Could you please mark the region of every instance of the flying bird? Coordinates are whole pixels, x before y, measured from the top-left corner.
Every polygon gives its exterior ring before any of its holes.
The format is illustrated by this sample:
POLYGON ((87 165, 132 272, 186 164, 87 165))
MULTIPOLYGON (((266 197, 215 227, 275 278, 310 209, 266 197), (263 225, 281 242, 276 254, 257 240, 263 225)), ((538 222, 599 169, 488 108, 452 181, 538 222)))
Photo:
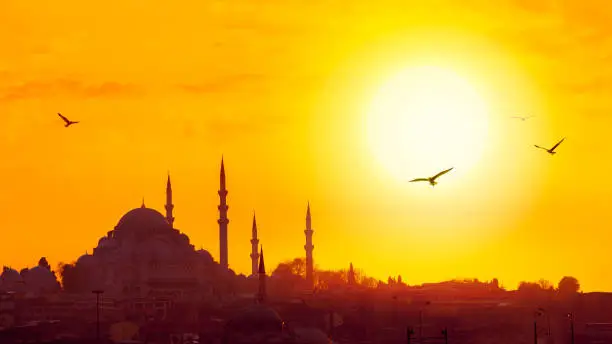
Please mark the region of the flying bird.
POLYGON ((556 154, 555 150, 565 139, 566 138, 562 138, 557 144, 556 143, 553 147, 549 149, 547 149, 543 147, 537 145, 533 145, 537 148, 538 148, 542 149, 546 151, 550 154, 552 155, 556 154))
POLYGON ((58 113, 58 115, 65 123, 65 127, 69 127, 71 125, 79 123, 78 121, 72 121, 68 119, 60 113, 58 113))
POLYGON ((411 180, 410 181, 410 182, 427 181, 431 186, 435 186, 437 184, 436 179, 452 170, 454 167, 451 168, 446 170, 445 170, 439 173, 432 177, 424 178, 418 178, 411 180))
POLYGON ((519 116, 512 116, 511 118, 519 119, 523 121, 527 120, 527 119, 535 117, 536 116, 529 116, 525 117, 519 116))

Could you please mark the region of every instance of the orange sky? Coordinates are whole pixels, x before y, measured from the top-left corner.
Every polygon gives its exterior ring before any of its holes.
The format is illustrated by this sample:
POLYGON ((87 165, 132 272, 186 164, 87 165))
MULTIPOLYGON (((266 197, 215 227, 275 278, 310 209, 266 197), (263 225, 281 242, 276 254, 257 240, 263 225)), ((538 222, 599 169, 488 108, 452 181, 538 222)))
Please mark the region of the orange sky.
POLYGON ((461 277, 497 278, 511 288, 521 280, 549 279, 556 284, 563 275, 577 276, 585 290, 611 290, 608 207, 612 186, 607 174, 612 146, 605 135, 612 124, 610 88, 612 45, 608 22, 612 7, 605 1, 502 1, 427 1, 367 0, 327 2, 281 1, 177 1, 164 5, 132 0, 110 0, 99 6, 80 1, 31 2, 7 0, 0 2, 0 148, 4 156, 0 177, 0 217, 4 220, 0 245, 0 263, 16 267, 31 265, 44 255, 54 264, 71 261, 92 248, 125 212, 139 205, 144 195, 147 206, 163 211, 166 170, 173 175, 176 227, 187 233, 196 247, 203 246, 218 258, 217 195, 220 156, 225 155, 228 182, 230 266, 240 272, 249 272, 251 215, 255 208, 269 266, 303 254, 305 202, 311 200, 316 263, 323 268, 346 268, 350 262, 376 278, 399 274, 410 284, 461 277), (420 61, 453 67, 478 86, 489 106, 491 143, 471 174, 448 178, 435 191, 394 178, 375 160, 364 139, 362 110, 383 76, 420 61), (549 146, 565 135, 568 139, 553 158, 531 147, 534 143, 549 146), (83 123, 66 130, 55 114, 59 112, 83 123), (513 114, 537 115, 529 124, 507 120, 513 114))

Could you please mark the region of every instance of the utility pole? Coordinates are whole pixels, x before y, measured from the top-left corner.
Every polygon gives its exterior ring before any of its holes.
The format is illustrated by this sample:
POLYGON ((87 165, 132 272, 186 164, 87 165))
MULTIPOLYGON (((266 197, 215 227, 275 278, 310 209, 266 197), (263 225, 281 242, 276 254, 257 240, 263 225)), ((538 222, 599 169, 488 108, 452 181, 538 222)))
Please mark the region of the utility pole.
POLYGON ((99 305, 100 298, 100 294, 104 293, 104 291, 100 290, 93 290, 92 293, 96 294, 96 342, 100 343, 100 303, 99 305))
POLYGON ((534 344, 538 344, 537 327, 537 322, 538 321, 534 320, 533 327, 534 343, 534 344))
POLYGON ((448 330, 446 326, 442 331, 442 333, 444 337, 445 344, 448 344, 448 330))
POLYGON ((409 326, 407 328, 407 344, 411 344, 411 338, 414 333, 413 329, 409 326))
POLYGON ((570 320, 570 324, 571 340, 571 344, 574 344, 575 337, 574 334, 574 317, 573 313, 569 312, 567 316, 568 316, 570 320))

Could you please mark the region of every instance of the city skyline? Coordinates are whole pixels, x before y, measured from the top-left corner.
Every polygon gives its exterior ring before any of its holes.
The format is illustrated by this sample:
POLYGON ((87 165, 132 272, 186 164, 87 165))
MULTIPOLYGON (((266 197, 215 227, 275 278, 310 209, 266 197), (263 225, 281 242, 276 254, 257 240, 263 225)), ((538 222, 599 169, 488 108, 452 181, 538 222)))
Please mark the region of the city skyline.
MULTIPOLYGON (((146 201, 147 206, 164 213, 166 171, 172 174, 175 226, 186 232, 196 247, 203 246, 219 260, 218 225, 219 158, 224 156, 228 177, 228 260, 232 269, 247 274, 252 270, 252 214, 256 210, 259 241, 265 244, 268 268, 304 254, 304 212, 307 201, 312 205, 316 264, 325 269, 346 269, 350 262, 370 276, 385 280, 388 275, 401 275, 406 283, 415 284, 460 278, 497 279, 511 289, 521 281, 559 280, 564 276, 576 276, 585 291, 612 291, 612 278, 604 273, 610 268, 608 217, 612 181, 605 174, 612 149, 605 132, 612 124, 608 77, 610 73, 607 17, 612 7, 600 3, 529 4, 519 1, 452 3, 394 2, 308 3, 198 2, 182 0, 170 7, 112 0, 99 8, 72 0, 49 4, 8 1, 1 5, 0 18, 7 29, 0 33, 0 148, 4 154, 0 193, 0 215, 3 219, 0 264, 23 268, 44 255, 54 265, 76 259, 117 223, 122 214, 146 201), (430 141, 463 126, 457 119, 423 124, 423 133, 407 130, 406 151, 389 150, 389 140, 377 130, 389 127, 377 122, 386 104, 372 105, 395 75, 413 66, 435 66, 461 76, 482 101, 475 109, 474 135, 456 134, 461 140, 432 145, 430 141), (436 187, 407 181, 453 167, 436 187), (532 146, 551 147, 567 136, 554 157, 532 146), (57 112, 78 123, 66 129, 57 112), (511 116, 534 117, 522 122, 511 116)), ((449 96, 433 101, 441 106, 458 100, 449 96)))
MULTIPOLYGON (((263 250, 263 244, 260 243, 255 213, 253 212, 250 242, 253 248, 249 256, 251 263, 251 273, 234 269, 228 261, 227 254, 229 245, 227 238, 229 220, 227 198, 228 193, 224 160, 222 156, 220 166, 220 174, 218 195, 219 199, 218 212, 218 253, 217 258, 209 248, 204 249, 213 254, 213 258, 220 267, 231 270, 238 274, 242 274, 246 276, 255 276, 262 274, 263 255, 257 250, 263 250), (225 258, 222 258, 223 252, 227 252, 225 258)), ((314 274, 319 265, 313 265, 313 251, 314 247, 312 236, 314 232, 312 225, 312 219, 309 200, 306 206, 305 216, 304 247, 305 252, 302 257, 292 257, 278 262, 278 264, 286 263, 296 258, 304 259, 305 267, 304 278, 309 288, 313 288, 315 284, 314 274)), ((170 227, 178 231, 185 232, 180 229, 174 227, 174 203, 170 172, 168 170, 165 193, 164 213, 157 209, 146 205, 144 196, 140 206, 132 209, 125 214, 141 208, 153 210, 163 216, 170 227)), ((543 281, 548 284, 542 284, 543 289, 548 285, 555 287, 556 282, 543 279, 537 281, 530 281, 522 280, 521 283, 525 282, 539 284, 543 281)), ((386 276, 374 276, 379 280, 385 282, 387 277, 396 280, 394 276, 398 276, 400 283, 402 279, 401 274, 397 275, 390 273, 386 276)), ((460 276, 442 281, 427 281, 420 283, 413 283, 413 285, 461 280, 460 276)), ((353 263, 349 261, 349 270, 345 267, 339 268, 350 274, 354 274, 353 263)), ((57 266, 64 264, 74 264, 78 259, 65 262, 59 262, 57 266)), ((517 288, 511 286, 503 286, 503 281, 499 284, 509 291, 517 288)), ((347 283, 351 285, 351 279, 356 277, 347 275, 347 283)), ((29 268, 32 266, 28 265, 18 268, 29 268)), ((499 278, 491 278, 497 283, 499 278)), ((465 281, 473 279, 464 277, 465 281)), ((12 265, 7 267, 15 269, 12 265)), ((199 248, 205 248, 201 244, 199 248)), ((87 249, 85 255, 89 254, 87 249)), ((192 241, 191 245, 196 246, 192 241)), ((272 270, 267 274, 272 274, 272 270)), ((92 249, 92 253, 96 250, 92 249)))

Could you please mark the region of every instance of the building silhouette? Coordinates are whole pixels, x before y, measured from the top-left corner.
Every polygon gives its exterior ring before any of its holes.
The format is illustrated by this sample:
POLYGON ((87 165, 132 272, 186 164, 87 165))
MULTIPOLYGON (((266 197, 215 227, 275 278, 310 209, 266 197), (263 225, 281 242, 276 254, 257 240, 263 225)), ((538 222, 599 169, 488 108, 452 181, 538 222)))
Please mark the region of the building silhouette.
POLYGON ((312 243, 312 236, 314 232, 311 226, 311 215, 309 201, 307 206, 306 223, 306 228, 304 232, 306 239, 306 243, 304 247, 306 252, 306 280, 309 288, 314 288, 314 274, 313 257, 313 253, 314 247, 312 243))
POLYGON ((218 221, 219 227, 219 232, 220 250, 219 249, 220 258, 219 259, 221 267, 225 269, 229 269, 228 260, 228 232, 227 234, 229 220, 227 217, 227 212, 229 207, 227 204, 227 196, 228 192, 226 188, 226 178, 225 174, 224 161, 222 156, 221 162, 220 175, 220 188, 218 192, 220 199, 220 203, 218 207, 219 213, 219 217, 218 221))
POLYGON ((259 240, 257 237, 258 233, 257 232, 257 227, 255 213, 253 214, 252 235, 251 243, 252 245, 252 251, 250 255, 251 259, 252 267, 251 272, 251 276, 256 276, 258 272, 258 265, 259 255, 258 250, 259 244, 259 240))
POLYGON ((263 251, 263 247, 261 247, 261 249, 259 257, 258 276, 259 280, 259 285, 257 297, 258 302, 261 303, 265 302, 267 294, 266 289, 266 275, 264 259, 263 251))
POLYGON ((166 203, 165 207, 166 211, 166 218, 169 224, 172 228, 174 228, 173 223, 174 223, 173 210, 174 207, 172 199, 172 189, 170 177, 170 174, 168 173, 167 183, 166 190, 166 203))

